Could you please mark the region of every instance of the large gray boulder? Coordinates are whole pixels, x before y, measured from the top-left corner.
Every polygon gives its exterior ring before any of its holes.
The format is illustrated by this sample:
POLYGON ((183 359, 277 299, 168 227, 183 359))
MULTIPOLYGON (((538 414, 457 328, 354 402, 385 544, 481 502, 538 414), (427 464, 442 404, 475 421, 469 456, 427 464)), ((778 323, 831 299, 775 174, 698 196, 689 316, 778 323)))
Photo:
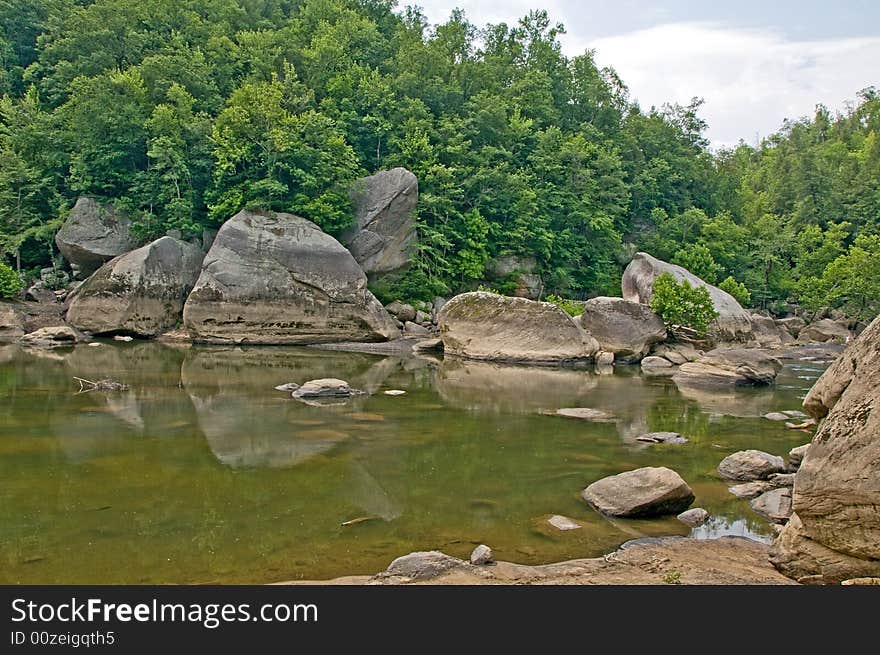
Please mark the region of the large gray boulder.
POLYGON ((813 417, 822 420, 796 474, 793 495, 793 517, 773 546, 771 557, 774 564, 788 576, 810 582, 834 583, 850 577, 880 576, 880 414, 880 316, 847 348, 819 379, 805 397, 804 406, 813 417))
POLYGON ((664 341, 667 336, 667 330, 662 320, 646 305, 612 297, 596 297, 585 302, 583 313, 574 320, 598 341, 603 351, 614 353, 615 361, 627 363, 639 361, 650 352, 652 345, 664 341))
POLYGON ((137 247, 138 243, 131 233, 131 222, 127 217, 112 206, 87 197, 79 197, 61 228, 55 236, 55 242, 59 250, 80 276, 90 275, 104 263, 137 247))
POLYGON ((40 328, 24 335, 20 338, 20 342, 23 346, 38 348, 52 348, 73 346, 79 341, 79 337, 73 329, 65 325, 63 326, 53 326, 40 328))
POLYGON ((125 332, 147 337, 155 336, 177 325, 180 321, 184 304, 200 273, 203 254, 197 246, 167 236, 107 262, 72 293, 68 300, 67 321, 78 329, 94 334, 125 332))
POLYGON ((826 318, 812 323, 801 329, 798 336, 798 340, 802 342, 818 342, 825 343, 829 342, 846 343, 851 339, 852 333, 843 325, 831 319, 826 318))
POLYGON ((667 271, 679 281, 686 280, 693 286, 703 286, 708 289, 713 303, 720 316, 709 325, 709 335, 717 341, 734 341, 745 342, 753 339, 753 328, 750 315, 742 307, 733 296, 716 287, 709 284, 682 267, 665 262, 643 252, 638 252, 625 270, 621 282, 623 298, 628 301, 649 304, 653 293, 654 280, 667 271))
POLYGON ((352 188, 351 196, 355 206, 356 224, 342 235, 341 240, 349 249, 354 258, 368 275, 373 276, 390 273, 405 268, 413 254, 417 239, 414 211, 418 200, 418 181, 415 175, 406 169, 398 167, 356 181, 352 188))
POLYGON ((593 483, 583 490, 582 495, 585 501, 603 514, 622 517, 642 517, 669 514, 679 514, 691 505, 695 497, 693 492, 684 480, 674 471, 665 467, 645 467, 605 478, 593 483))
POLYGON ((754 313, 750 315, 753 326, 753 334, 755 342, 761 347, 770 348, 778 348, 795 342, 794 338, 788 330, 778 324, 776 320, 767 316, 754 313))
POLYGON ((446 303, 438 315, 438 324, 446 355, 482 360, 543 364, 556 364, 592 360, 600 348, 598 342, 573 321, 567 313, 553 304, 483 292, 470 292, 456 296, 446 303))
POLYGON ((0 301, 0 343, 7 342, 13 342, 25 334, 24 327, 24 319, 21 314, 12 304, 0 301))
POLYGON ((786 472, 786 464, 782 457, 753 449, 736 452, 724 458, 717 468, 720 475, 728 480, 743 481, 747 482, 767 479, 773 474, 786 472))
POLYGON ((701 388, 716 388, 771 385, 782 368, 782 363, 776 358, 758 349, 738 349, 722 350, 718 349, 709 352, 695 362, 686 362, 679 367, 672 379, 677 385, 701 388))
POLYGON ((308 220, 291 214, 242 210, 222 226, 204 260, 201 273, 185 304, 183 314, 185 326, 195 341, 213 343, 306 344, 352 341, 383 341, 399 335, 392 318, 367 288, 367 277, 350 253, 337 241, 308 220))

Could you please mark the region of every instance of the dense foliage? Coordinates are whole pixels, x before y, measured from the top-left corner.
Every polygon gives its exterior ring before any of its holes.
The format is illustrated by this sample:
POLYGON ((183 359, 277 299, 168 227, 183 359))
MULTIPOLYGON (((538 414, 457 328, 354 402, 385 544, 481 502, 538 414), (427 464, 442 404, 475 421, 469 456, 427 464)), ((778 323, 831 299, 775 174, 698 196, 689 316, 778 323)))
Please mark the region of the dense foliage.
POLYGON ((17 298, 22 289, 22 284, 15 270, 11 267, 4 263, 0 262, 0 298, 9 299, 17 298))
POLYGON ((693 286, 686 280, 677 281, 671 273, 665 272, 656 278, 653 285, 653 291, 650 303, 651 308, 664 322, 670 328, 674 326, 683 326, 694 330, 700 336, 705 336, 709 325, 718 316, 707 288, 701 285, 693 286))
POLYGON ((745 286, 755 304, 773 309, 793 301, 817 310, 832 305, 866 314, 877 306, 876 290, 851 276, 859 258, 875 256, 880 223, 880 98, 869 88, 844 115, 834 116, 820 106, 814 118, 789 123, 757 147, 745 145, 713 155, 704 136, 699 101, 644 110, 630 101, 626 87, 611 68, 598 69, 591 52, 566 58, 557 39, 564 29, 538 10, 513 25, 473 26, 458 10, 442 25, 430 26, 418 8, 396 9, 393 0, 0 0, 0 254, 32 271, 52 262, 52 236, 78 194, 107 198, 133 214, 137 233, 144 239, 175 229, 192 236, 247 206, 262 206, 300 213, 336 234, 352 220, 346 189, 354 178, 393 166, 409 167, 420 179, 419 251, 407 275, 384 294, 423 299, 499 282, 487 278, 487 263, 503 254, 535 257, 547 293, 573 298, 618 293, 621 268, 637 249, 686 266, 711 282, 731 277, 745 286))
POLYGON ((549 294, 544 300, 549 303, 553 304, 562 309, 568 314, 573 317, 583 314, 584 310, 582 303, 563 298, 560 296, 553 294, 549 294))

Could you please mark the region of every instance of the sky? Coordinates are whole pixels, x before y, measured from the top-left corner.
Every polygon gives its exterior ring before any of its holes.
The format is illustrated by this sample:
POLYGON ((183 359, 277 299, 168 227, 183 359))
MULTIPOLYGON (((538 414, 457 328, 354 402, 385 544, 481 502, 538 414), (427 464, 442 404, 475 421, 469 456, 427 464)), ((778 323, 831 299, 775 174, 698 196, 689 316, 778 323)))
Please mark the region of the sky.
POLYGON ((837 111, 856 101, 859 90, 869 86, 880 87, 880 3, 876 0, 741 0, 720 2, 687 0, 652 2, 641 0, 400 0, 400 5, 415 4, 421 6, 432 25, 446 20, 454 7, 464 9, 469 20, 478 26, 502 22, 513 24, 533 8, 546 8, 552 21, 564 23, 567 33, 560 38, 565 54, 573 56, 594 48, 598 65, 613 67, 630 90, 630 97, 646 109, 669 102, 688 104, 694 96, 705 99, 700 114, 709 124, 707 135, 714 148, 734 145, 741 140, 753 144, 779 130, 784 120, 813 114, 817 102, 837 111))

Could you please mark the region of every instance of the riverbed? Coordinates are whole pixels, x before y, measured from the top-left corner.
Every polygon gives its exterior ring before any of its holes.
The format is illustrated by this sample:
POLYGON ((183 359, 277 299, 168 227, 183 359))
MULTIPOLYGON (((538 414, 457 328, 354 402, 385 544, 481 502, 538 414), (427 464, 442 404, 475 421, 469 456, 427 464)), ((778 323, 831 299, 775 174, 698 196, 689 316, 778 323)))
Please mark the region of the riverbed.
POLYGON ((288 347, 235 348, 100 341, 101 345, 32 352, 4 345, 0 353, 0 583, 257 583, 375 573, 400 554, 434 549, 465 558, 477 543, 490 544, 499 560, 533 565, 601 555, 636 537, 670 535, 706 537, 737 535, 767 542, 775 535, 772 527, 729 491, 714 469, 725 455, 754 447, 784 456, 813 435, 761 417, 766 412, 795 409, 826 364, 790 359, 772 388, 681 392, 669 378, 644 376, 638 367, 616 367, 612 375, 589 370, 529 368, 426 357, 395 357, 288 347), (628 520, 603 518, 579 499, 580 490, 598 478, 643 466, 669 466, 683 476, 713 519, 694 530, 674 519, 628 520), (342 378, 366 394, 336 405, 311 406, 274 389, 275 385, 325 377, 342 378), (544 414, 560 407, 589 407, 614 415, 601 423, 544 414), (653 431, 678 431, 690 441, 683 445, 645 445, 635 437, 653 431), (118 380, 130 387, 123 391, 82 391, 74 378, 118 380), (546 525, 547 516, 560 513, 582 524, 583 528, 562 533, 546 525))

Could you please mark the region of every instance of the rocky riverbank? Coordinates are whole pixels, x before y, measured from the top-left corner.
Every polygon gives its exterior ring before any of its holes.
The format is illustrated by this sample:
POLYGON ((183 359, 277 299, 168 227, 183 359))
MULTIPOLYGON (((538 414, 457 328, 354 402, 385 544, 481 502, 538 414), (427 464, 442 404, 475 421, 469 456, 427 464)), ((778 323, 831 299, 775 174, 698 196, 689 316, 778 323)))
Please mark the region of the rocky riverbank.
POLYGON ((485 565, 474 565, 438 552, 416 553, 399 558, 385 571, 372 575, 342 577, 324 581, 296 581, 283 584, 362 585, 414 584, 439 585, 656 585, 673 584, 696 585, 787 585, 798 584, 777 571, 769 561, 769 546, 742 537, 726 537, 704 540, 676 537, 642 539, 626 543, 617 550, 603 557, 571 560, 552 564, 532 566, 500 561, 485 565))

